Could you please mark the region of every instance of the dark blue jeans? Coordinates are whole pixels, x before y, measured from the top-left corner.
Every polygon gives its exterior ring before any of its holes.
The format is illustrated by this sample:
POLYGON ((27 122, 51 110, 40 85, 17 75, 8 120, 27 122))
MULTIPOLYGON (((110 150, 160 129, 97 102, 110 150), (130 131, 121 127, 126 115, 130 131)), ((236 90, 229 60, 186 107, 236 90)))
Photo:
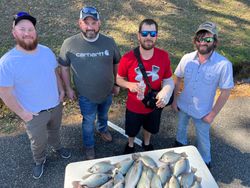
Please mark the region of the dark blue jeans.
POLYGON ((97 117, 96 129, 100 132, 104 132, 107 131, 108 112, 112 102, 112 95, 110 94, 105 101, 99 104, 91 102, 90 100, 83 96, 79 96, 79 104, 82 116, 83 116, 82 125, 82 132, 83 146, 89 148, 94 147, 95 142, 94 137, 94 128, 96 117, 97 117))

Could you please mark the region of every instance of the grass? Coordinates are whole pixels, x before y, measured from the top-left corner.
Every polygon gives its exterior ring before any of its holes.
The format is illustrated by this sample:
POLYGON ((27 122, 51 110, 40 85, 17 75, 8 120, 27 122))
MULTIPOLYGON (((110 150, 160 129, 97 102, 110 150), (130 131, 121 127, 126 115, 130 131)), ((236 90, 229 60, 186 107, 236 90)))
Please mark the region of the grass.
MULTIPOLYGON (((250 55, 249 51, 250 47, 250 0, 160 0, 156 1, 144 0, 94 0, 90 1, 84 0, 74 0, 70 1, 64 0, 0 0, 1 17, 0 38, 1 43, 0 52, 0 56, 13 47, 14 43, 11 33, 11 25, 14 14, 19 11, 28 11, 37 18, 38 22, 37 27, 40 43, 47 45, 58 55, 62 43, 64 39, 78 32, 77 21, 79 17, 79 11, 83 6, 88 5, 96 6, 100 10, 102 23, 101 32, 113 37, 117 43, 120 49, 122 54, 138 45, 137 40, 137 32, 140 21, 145 18, 153 18, 158 22, 159 28, 158 47, 165 49, 169 52, 172 64, 174 70, 180 59, 185 53, 193 51, 192 38, 199 24, 207 20, 209 20, 217 23, 219 28, 219 36, 220 44, 217 50, 228 58, 236 68, 239 78, 249 77, 249 71, 240 71, 245 67, 250 67, 250 55)), ((0 124, 2 124, 4 118, 1 118, 0 124)))

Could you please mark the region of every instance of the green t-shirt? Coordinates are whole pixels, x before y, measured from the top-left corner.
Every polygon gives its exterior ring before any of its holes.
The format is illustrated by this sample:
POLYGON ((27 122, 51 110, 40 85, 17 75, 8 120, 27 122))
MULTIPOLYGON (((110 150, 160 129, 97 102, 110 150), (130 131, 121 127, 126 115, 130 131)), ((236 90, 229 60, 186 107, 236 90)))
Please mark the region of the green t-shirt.
POLYGON ((99 103, 103 102, 112 91, 114 83, 113 65, 118 63, 120 59, 120 53, 113 39, 102 34, 100 34, 97 40, 93 42, 86 41, 83 37, 82 32, 69 38, 64 41, 60 51, 59 59, 59 63, 64 66, 70 66, 73 74, 73 81, 77 90, 78 94, 87 98, 95 103, 99 103))

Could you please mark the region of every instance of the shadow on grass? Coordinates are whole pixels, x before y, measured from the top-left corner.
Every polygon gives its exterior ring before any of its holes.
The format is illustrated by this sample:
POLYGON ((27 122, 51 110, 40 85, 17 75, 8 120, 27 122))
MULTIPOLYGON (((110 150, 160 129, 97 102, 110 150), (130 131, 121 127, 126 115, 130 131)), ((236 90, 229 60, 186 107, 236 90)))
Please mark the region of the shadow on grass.
MULTIPOLYGON (((86 0, 82 1, 75 0, 71 1, 62 0, 44 1, 32 1, 27 0, 27 3, 20 4, 18 0, 9 1, 3 0, 1 3, 2 10, 3 8, 1 23, 4 27, 0 28, 1 35, 0 38, 4 45, 0 50, 1 55, 11 48, 14 42, 10 34, 11 26, 7 27, 12 21, 12 15, 21 10, 30 11, 38 20, 37 28, 39 33, 40 42, 52 48, 58 56, 58 54, 63 40, 70 36, 79 32, 77 21, 79 17, 79 11, 85 5, 92 5, 97 7, 101 14, 102 27, 101 31, 109 34, 117 40, 122 53, 124 53, 137 45, 137 39, 136 35, 138 26, 141 20, 145 18, 154 18, 159 24, 159 35, 158 46, 169 51, 173 66, 175 68, 180 59, 184 54, 193 50, 192 37, 198 25, 204 21, 209 20, 219 22, 221 44, 218 50, 227 56, 233 63, 250 59, 249 49, 250 43, 250 28, 249 30, 250 20, 241 17, 231 13, 234 9, 227 11, 226 6, 222 5, 221 1, 215 0, 210 0, 210 5, 216 5, 223 8, 223 11, 213 10, 206 1, 200 2, 185 0, 181 1, 175 0, 165 0, 153 2, 148 0, 142 1, 104 0, 94 0, 90 2, 86 0)), ((249 1, 245 0, 241 0, 242 6, 242 14, 245 14, 244 10, 249 8, 249 1)))

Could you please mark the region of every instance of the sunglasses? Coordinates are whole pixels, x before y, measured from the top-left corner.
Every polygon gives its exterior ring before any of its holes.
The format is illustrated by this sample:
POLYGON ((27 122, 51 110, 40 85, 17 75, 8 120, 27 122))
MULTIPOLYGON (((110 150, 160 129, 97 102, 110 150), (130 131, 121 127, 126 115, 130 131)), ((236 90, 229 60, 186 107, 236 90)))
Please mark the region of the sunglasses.
POLYGON ((19 12, 14 16, 14 20, 15 20, 20 17, 25 16, 29 16, 31 15, 26 12, 19 12))
POLYGON ((142 37, 146 37, 150 34, 151 37, 156 37, 157 35, 157 31, 141 31, 140 33, 142 37))
POLYGON ((207 43, 214 42, 214 38, 212 37, 208 37, 204 38, 197 38, 196 41, 200 43, 201 42, 206 42, 207 43))
POLYGON ((82 12, 85 14, 98 14, 98 12, 96 8, 92 7, 86 7, 82 9, 82 12))

